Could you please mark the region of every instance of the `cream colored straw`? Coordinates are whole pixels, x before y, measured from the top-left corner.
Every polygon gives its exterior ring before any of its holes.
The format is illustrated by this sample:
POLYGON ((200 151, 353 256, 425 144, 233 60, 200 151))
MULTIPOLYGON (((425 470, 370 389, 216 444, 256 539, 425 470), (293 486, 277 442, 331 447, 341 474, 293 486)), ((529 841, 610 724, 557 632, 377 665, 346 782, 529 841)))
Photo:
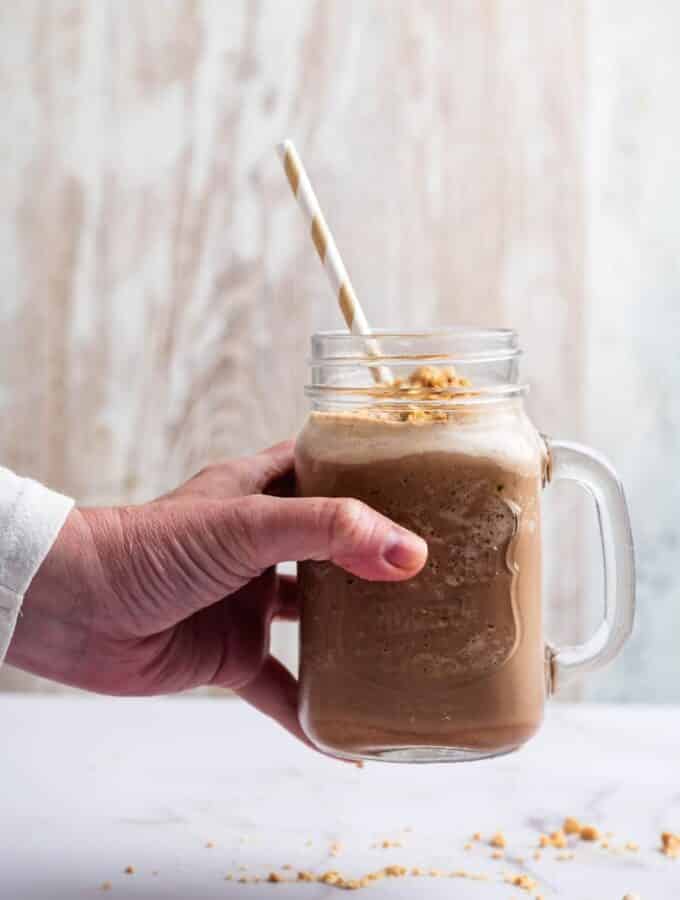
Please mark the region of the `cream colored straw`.
MULTIPOLYGON (((359 302, 332 235, 326 222, 311 184, 292 141, 287 140, 278 145, 278 149, 288 181, 306 220, 309 225, 312 239, 328 277, 346 323, 351 333, 357 335, 371 335, 371 329, 359 302)), ((370 366, 373 379, 378 383, 391 384, 393 380, 390 370, 383 366, 370 366)), ((365 344, 368 356, 378 357, 382 355, 378 342, 373 338, 367 337, 365 344)))

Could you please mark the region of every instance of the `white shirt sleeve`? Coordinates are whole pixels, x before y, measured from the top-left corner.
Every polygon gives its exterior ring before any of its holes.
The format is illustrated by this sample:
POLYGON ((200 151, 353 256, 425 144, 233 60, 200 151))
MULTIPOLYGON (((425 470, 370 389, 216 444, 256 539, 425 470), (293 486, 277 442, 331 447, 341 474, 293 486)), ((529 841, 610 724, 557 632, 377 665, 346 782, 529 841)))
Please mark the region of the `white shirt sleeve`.
POLYGON ((4 658, 11 640, 24 595, 31 581, 55 540, 73 504, 73 500, 50 490, 33 480, 20 477, 0 466, 0 664, 4 658))

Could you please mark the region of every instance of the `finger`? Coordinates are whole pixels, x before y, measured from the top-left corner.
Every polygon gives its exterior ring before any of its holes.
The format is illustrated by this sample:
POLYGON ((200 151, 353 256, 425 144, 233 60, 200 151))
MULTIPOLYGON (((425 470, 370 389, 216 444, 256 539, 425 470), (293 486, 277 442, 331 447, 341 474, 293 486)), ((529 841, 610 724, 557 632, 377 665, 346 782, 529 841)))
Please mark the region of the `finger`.
POLYGON ((299 594, 297 580, 296 576, 280 575, 277 577, 276 594, 276 605, 274 611, 274 618, 290 621, 295 621, 299 619, 300 612, 299 605, 299 594))
POLYGON ((330 560, 350 572, 368 580, 396 581, 412 577, 421 569, 427 559, 427 545, 424 540, 357 500, 345 498, 277 498, 265 496, 250 496, 231 504, 215 513, 222 519, 218 524, 230 536, 231 550, 253 575, 278 562, 289 560, 330 560))
POLYGON ((257 676, 244 687, 235 692, 252 706, 276 721, 302 742, 315 749, 302 730, 298 718, 298 683, 292 675, 280 662, 270 655, 266 659, 257 676))
POLYGON ((229 498, 261 493, 271 488, 272 493, 285 495, 291 493, 289 483, 293 477, 293 454, 294 442, 289 440, 280 443, 251 456, 237 458, 209 465, 203 469, 186 483, 173 492, 170 496, 203 496, 210 499, 221 498, 229 498))
POLYGON ((356 761, 344 759, 325 752, 316 747, 306 736, 299 723, 298 706, 299 684, 290 672, 274 657, 269 654, 257 676, 243 688, 238 689, 234 692, 252 706, 276 721, 308 747, 323 755, 341 762, 356 765, 356 761))
POLYGON ((293 477, 294 457, 294 441, 290 439, 279 443, 241 461, 244 465, 243 485, 244 489, 243 493, 259 493, 273 490, 279 494, 293 477))
POLYGON ((251 456, 239 458, 232 463, 225 463, 226 466, 234 465, 238 473, 239 491, 241 495, 255 494, 263 492, 272 484, 284 480, 293 470, 293 460, 294 444, 293 440, 287 440, 259 452, 251 456))
POLYGON ((294 497, 296 494, 296 477, 294 468, 290 468, 289 470, 271 480, 261 492, 269 495, 281 497, 294 497))

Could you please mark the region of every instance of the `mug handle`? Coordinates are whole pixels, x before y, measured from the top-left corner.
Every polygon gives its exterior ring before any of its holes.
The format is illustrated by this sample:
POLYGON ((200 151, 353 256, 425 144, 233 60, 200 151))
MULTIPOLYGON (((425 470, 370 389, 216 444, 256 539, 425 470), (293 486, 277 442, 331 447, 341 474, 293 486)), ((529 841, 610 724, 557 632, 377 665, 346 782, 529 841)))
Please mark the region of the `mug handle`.
POLYGON ((562 480, 575 481, 588 491, 594 499, 601 541, 604 577, 604 618, 594 634, 582 645, 548 648, 552 692, 584 673, 594 671, 606 665, 617 656, 632 631, 635 609, 635 572, 633 542, 628 508, 622 484, 606 459, 594 451, 579 444, 545 438, 548 451, 547 482, 562 480))

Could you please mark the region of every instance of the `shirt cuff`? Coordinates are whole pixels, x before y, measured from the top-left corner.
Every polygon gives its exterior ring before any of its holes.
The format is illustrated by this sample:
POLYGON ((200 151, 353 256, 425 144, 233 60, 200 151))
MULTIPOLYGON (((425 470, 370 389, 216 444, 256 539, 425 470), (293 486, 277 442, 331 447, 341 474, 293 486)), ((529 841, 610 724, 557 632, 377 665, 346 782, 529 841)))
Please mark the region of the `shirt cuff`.
POLYGON ((3 660, 12 637, 24 595, 37 571, 53 544, 67 516, 74 504, 72 499, 53 491, 30 479, 20 477, 0 466, 0 664, 3 660))

